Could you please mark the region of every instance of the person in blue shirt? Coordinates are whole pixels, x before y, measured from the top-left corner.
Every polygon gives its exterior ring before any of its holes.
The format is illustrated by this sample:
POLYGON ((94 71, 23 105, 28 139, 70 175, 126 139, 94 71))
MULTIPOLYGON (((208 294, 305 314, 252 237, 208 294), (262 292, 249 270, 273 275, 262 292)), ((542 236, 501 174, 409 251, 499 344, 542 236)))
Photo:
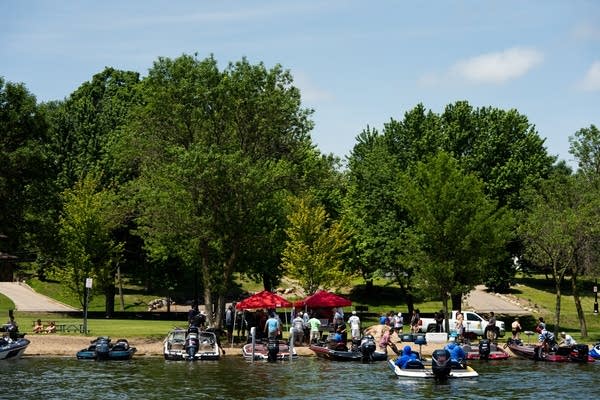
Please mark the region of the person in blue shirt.
POLYGON ((460 345, 455 344, 457 343, 451 342, 445 346, 445 349, 449 351, 450 353, 450 357, 452 361, 461 362, 465 360, 466 358, 466 354, 460 345))
POLYGON ((268 334, 268 338, 277 338, 280 332, 281 328, 281 324, 279 319, 274 312, 272 312, 269 319, 265 322, 264 332, 268 334))
POLYGON ((404 368, 408 362, 412 360, 416 360, 417 358, 416 354, 413 353, 411 347, 407 345, 403 348, 402 356, 397 359, 395 363, 395 364, 401 368, 404 368))

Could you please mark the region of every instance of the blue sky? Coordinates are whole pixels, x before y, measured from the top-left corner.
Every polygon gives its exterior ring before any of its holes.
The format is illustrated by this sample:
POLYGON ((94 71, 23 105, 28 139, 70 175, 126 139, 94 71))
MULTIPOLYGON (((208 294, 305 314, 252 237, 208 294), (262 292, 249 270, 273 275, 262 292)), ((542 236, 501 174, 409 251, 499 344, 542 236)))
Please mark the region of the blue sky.
POLYGON ((3 0, 0 28, 0 75, 10 82, 21 82, 41 101, 63 99, 106 66, 137 71, 144 76, 159 56, 172 57, 197 53, 200 59, 213 54, 222 67, 245 56, 253 63, 264 62, 267 67, 279 64, 291 71, 306 106, 315 109, 313 139, 322 152, 344 157, 349 154, 359 133, 368 126, 380 129, 390 118, 399 119, 419 103, 438 114, 449 103, 465 99, 474 107, 490 106, 505 109, 514 108, 528 117, 543 138, 550 153, 570 162, 568 138, 581 128, 600 124, 600 1, 588 0, 552 1, 377 1, 176 1, 112 1, 61 1, 3 0))

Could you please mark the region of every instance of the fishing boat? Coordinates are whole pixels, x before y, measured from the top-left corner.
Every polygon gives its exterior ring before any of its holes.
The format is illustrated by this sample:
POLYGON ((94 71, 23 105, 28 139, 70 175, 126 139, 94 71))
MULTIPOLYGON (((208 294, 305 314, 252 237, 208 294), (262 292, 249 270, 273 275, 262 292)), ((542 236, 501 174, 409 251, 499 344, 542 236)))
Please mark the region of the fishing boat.
POLYGON ((313 351, 317 357, 334 361, 356 361, 366 363, 376 361, 383 361, 387 360, 387 353, 375 351, 376 347, 375 341, 373 337, 369 335, 362 339, 364 340, 354 342, 349 349, 345 343, 337 342, 322 342, 311 344, 308 348, 313 351))
POLYGON ((589 354, 589 349, 587 345, 579 344, 571 346, 559 346, 554 342, 546 345, 542 342, 537 344, 524 344, 521 340, 515 339, 509 339, 507 346, 516 356, 537 361, 560 362, 592 362, 596 360, 589 354))
POLYGON ((466 355, 467 360, 501 360, 508 359, 510 356, 504 349, 500 347, 495 343, 491 342, 487 339, 483 339, 479 342, 477 347, 472 346, 468 344, 462 345, 462 347, 466 355))
POLYGON ((589 353, 590 356, 596 360, 600 360, 600 343, 596 343, 591 349, 589 353))
POLYGON ((0 360, 16 359, 21 357, 25 351, 30 342, 29 340, 24 338, 22 334, 15 339, 10 338, 9 336, 5 336, 0 338, 0 360))
POLYGON ((218 341, 215 333, 206 331, 199 330, 193 326, 187 329, 175 328, 170 331, 164 341, 164 356, 165 360, 186 360, 190 361, 201 360, 220 360, 220 355, 218 341))
POLYGON ((244 358, 249 361, 258 361, 263 360, 272 362, 280 360, 292 360, 297 359, 298 356, 295 349, 289 347, 288 342, 275 339, 269 339, 245 344, 242 348, 242 354, 244 358))
POLYGON ((433 379, 437 381, 444 381, 449 379, 468 378, 478 377, 478 373, 470 366, 465 363, 457 362, 450 359, 450 353, 446 350, 435 350, 432 355, 431 364, 426 364, 422 359, 418 358, 410 361, 403 367, 396 365, 394 360, 389 360, 388 365, 396 375, 401 378, 428 379, 433 379))
POLYGON ((77 352, 76 355, 77 359, 84 360, 127 360, 131 359, 137 348, 130 346, 126 339, 119 339, 114 343, 112 343, 110 337, 102 336, 91 341, 89 346, 77 352))

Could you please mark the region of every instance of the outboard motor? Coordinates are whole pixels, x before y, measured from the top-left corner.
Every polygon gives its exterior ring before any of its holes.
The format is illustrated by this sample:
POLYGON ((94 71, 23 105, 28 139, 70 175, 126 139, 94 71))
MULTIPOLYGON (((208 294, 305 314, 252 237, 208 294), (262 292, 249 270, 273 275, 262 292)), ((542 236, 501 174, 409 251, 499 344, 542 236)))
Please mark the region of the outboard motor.
POLYGON ((188 354, 188 360, 193 361, 198 350, 199 346, 199 341, 198 336, 199 332, 198 328, 194 325, 190 325, 188 329, 185 344, 186 353, 188 354))
POLYGON ((583 344, 577 344, 572 347, 569 357, 570 356, 571 361, 582 362, 586 362, 588 361, 589 349, 587 345, 583 344))
POLYGON ((269 338, 268 341, 267 346, 268 354, 267 361, 270 362, 276 362, 279 351, 279 343, 278 339, 274 338, 269 338))
POLYGON ((436 349, 432 354, 432 371, 436 380, 439 381, 443 381, 447 380, 449 376, 451 371, 450 352, 444 349, 436 349))
POLYGON ((491 350, 490 345, 490 341, 487 339, 482 339, 479 343, 478 348, 479 346, 479 353, 480 359, 489 359, 489 357, 491 350))
POLYGON ((95 340, 96 344, 95 345, 96 358, 99 360, 105 360, 109 358, 111 346, 110 343, 110 339, 106 337, 100 337, 95 340))
POLYGON ((376 343, 374 337, 371 335, 366 335, 362 340, 360 346, 361 358, 361 362, 366 363, 371 361, 374 353, 376 349, 376 343))

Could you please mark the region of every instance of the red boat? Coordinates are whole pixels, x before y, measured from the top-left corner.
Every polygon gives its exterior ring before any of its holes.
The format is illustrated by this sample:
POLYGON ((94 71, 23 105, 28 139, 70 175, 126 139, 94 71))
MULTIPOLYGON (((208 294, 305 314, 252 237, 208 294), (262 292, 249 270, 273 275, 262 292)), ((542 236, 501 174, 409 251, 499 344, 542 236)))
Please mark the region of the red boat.
POLYGON ((462 347, 466 354, 468 360, 502 360, 507 359, 511 356, 503 349, 494 343, 491 343, 486 339, 480 341, 478 346, 474 347, 470 345, 463 345, 462 347))
POLYGON ((595 362, 594 358, 589 355, 589 349, 587 345, 560 346, 554 345, 548 346, 549 351, 545 351, 545 347, 542 343, 536 344, 525 344, 519 340, 514 340, 510 339, 507 344, 508 348, 516 355, 522 357, 538 361, 559 362, 595 362))

